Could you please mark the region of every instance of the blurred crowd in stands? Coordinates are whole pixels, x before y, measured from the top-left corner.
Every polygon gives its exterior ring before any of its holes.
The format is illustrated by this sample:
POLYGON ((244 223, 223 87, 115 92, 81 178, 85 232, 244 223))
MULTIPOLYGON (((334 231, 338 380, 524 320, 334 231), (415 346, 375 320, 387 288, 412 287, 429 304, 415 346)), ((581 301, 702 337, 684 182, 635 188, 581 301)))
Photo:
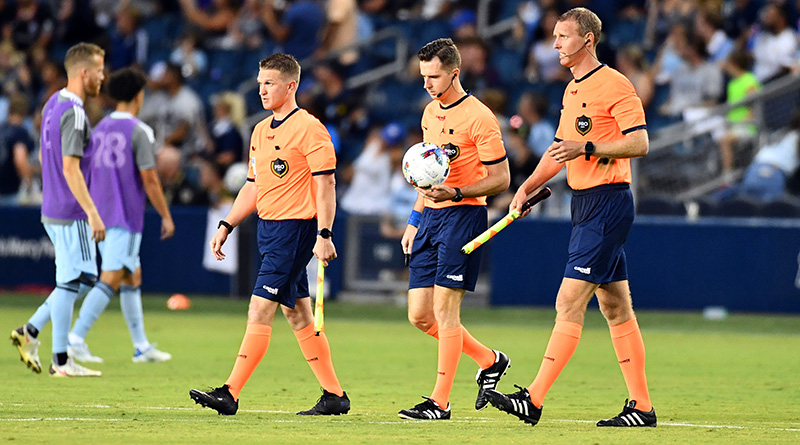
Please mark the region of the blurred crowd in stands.
MULTIPOLYGON (((337 183, 342 210, 358 214, 387 215, 386 234, 403 225, 414 196, 398 170, 403 149, 422 139, 419 124, 422 108, 430 100, 422 87, 415 55, 420 46, 438 37, 453 37, 462 53, 461 83, 494 110, 501 124, 511 164, 513 189, 530 173, 553 138, 565 83, 572 79, 552 48, 552 31, 559 14, 575 6, 586 6, 599 14, 604 26, 597 57, 629 77, 644 103, 650 132, 682 120, 702 119, 709 106, 737 102, 768 84, 800 70, 800 1, 732 0, 489 0, 485 25, 509 24, 498 31, 483 26, 479 0, 0 0, 0 204, 36 204, 40 194, 37 176, 40 109, 48 97, 67 83, 62 63, 67 48, 82 40, 104 46, 109 71, 134 64, 150 76, 146 99, 139 117, 153 127, 160 146, 156 166, 171 205, 211 205, 230 200, 243 180, 250 130, 263 115, 255 81, 259 60, 277 51, 294 54, 304 67, 297 100, 328 127, 336 146, 339 162, 337 183), (399 59, 403 68, 386 76, 377 72, 399 59), (398 53, 397 39, 408 43, 404 53, 398 53)), ((724 173, 735 166, 733 147, 757 136, 749 107, 732 109, 714 135, 721 152, 720 168, 724 173)), ((797 126, 777 139, 792 146, 759 159, 786 180, 797 170, 797 126)), ((110 111, 108 99, 88 99, 85 109, 94 124, 110 111)))

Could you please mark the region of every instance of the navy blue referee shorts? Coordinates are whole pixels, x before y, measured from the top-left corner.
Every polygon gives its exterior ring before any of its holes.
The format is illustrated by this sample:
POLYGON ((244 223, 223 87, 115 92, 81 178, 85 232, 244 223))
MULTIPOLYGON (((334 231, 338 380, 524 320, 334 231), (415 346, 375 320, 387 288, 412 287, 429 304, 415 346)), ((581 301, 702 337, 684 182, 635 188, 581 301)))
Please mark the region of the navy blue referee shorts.
POLYGON ((628 183, 616 183, 603 185, 584 190, 574 190, 571 206, 572 230, 569 246, 569 257, 563 276, 599 284, 604 284, 628 279, 625 253, 623 247, 631 228, 634 218, 633 197, 628 183))
POLYGON ((470 255, 461 254, 461 247, 486 230, 489 223, 486 206, 460 205, 437 209, 425 208, 421 218, 419 229, 413 243, 409 266, 410 270, 409 289, 428 287, 435 285, 450 288, 459 288, 474 292, 480 268, 481 252, 479 248, 470 255))
POLYGON ((313 249, 316 241, 317 225, 316 219, 304 220, 282 220, 276 221, 259 219, 257 227, 257 238, 259 251, 261 258, 261 263, 254 289, 253 294, 281 304, 293 309, 298 298, 309 297, 308 279, 306 267, 313 256, 313 249))

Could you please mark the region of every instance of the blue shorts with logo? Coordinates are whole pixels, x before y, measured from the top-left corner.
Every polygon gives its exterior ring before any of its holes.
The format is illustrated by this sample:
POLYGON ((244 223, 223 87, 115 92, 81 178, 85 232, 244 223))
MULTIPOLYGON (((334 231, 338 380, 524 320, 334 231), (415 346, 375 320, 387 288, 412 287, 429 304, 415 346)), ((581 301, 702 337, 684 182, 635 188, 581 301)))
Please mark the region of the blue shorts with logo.
POLYGON ((88 276, 97 277, 96 244, 92 238, 92 232, 87 220, 76 220, 67 225, 42 223, 55 248, 56 282, 62 284, 88 276))
POLYGON ((603 185, 584 190, 574 190, 571 206, 572 223, 573 227, 569 247, 569 258, 563 276, 599 284, 604 284, 628 279, 625 253, 623 247, 632 225, 634 218, 633 196, 627 183, 616 183, 603 185))
POLYGON ((140 255, 140 249, 142 237, 142 233, 134 233, 123 227, 110 227, 106 229, 106 235, 105 240, 98 243, 98 247, 101 257, 101 271, 116 271, 124 269, 133 274, 141 266, 140 255))
POLYGON ((481 254, 480 248, 469 255, 461 254, 461 247, 486 230, 489 223, 486 206, 462 205, 437 209, 425 208, 421 218, 419 229, 413 243, 409 265, 410 269, 409 288, 421 288, 436 285, 451 288, 459 288, 474 292, 480 268, 481 254))
POLYGON ((316 241, 317 231, 317 220, 265 220, 259 219, 257 227, 257 238, 261 262, 253 294, 281 304, 290 308, 294 308, 298 298, 310 297, 306 267, 313 256, 313 249, 316 241))

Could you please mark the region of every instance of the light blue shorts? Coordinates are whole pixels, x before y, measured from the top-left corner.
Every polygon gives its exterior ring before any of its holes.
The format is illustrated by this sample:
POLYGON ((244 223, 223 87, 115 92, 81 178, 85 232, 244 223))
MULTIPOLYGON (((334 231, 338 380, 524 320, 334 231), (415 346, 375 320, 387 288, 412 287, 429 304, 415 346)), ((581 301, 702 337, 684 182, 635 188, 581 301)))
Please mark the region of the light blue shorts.
POLYGON ((135 272, 141 265, 140 258, 140 249, 142 237, 142 233, 134 233, 122 227, 111 227, 106 229, 106 239, 98 244, 101 257, 101 271, 116 271, 124 269, 131 273, 135 272))
POLYGON ((88 274, 94 276, 98 276, 96 258, 96 244, 91 238, 91 230, 86 220, 77 220, 67 225, 62 225, 42 223, 55 248, 56 278, 56 283, 66 283, 80 278, 82 274, 88 274))

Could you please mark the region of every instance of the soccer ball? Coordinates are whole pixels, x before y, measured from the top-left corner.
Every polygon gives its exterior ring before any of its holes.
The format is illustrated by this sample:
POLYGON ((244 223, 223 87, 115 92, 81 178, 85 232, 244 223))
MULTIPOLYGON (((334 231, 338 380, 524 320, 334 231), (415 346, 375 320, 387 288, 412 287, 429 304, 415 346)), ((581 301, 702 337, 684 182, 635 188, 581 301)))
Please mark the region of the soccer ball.
POLYGON ((444 150, 434 144, 425 142, 421 142, 414 145, 407 150, 403 158, 402 168, 405 179, 411 184, 416 187, 427 188, 433 185, 444 183, 448 176, 450 170, 449 159, 444 150))

